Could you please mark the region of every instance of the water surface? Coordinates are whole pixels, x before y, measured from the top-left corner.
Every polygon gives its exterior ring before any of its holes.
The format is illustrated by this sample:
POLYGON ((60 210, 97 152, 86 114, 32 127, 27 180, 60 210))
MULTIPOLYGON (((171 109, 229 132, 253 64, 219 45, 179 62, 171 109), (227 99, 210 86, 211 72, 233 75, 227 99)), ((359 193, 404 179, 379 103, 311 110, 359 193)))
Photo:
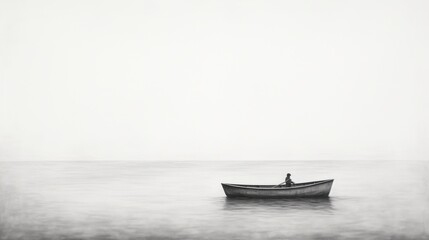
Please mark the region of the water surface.
POLYGON ((429 239, 429 162, 363 161, 256 161, 194 162, 0 162, 0 239, 220 239, 429 239), (335 178, 330 199, 262 200, 227 199, 221 187, 220 182, 255 184, 279 184, 290 171, 295 182, 302 182, 335 178))

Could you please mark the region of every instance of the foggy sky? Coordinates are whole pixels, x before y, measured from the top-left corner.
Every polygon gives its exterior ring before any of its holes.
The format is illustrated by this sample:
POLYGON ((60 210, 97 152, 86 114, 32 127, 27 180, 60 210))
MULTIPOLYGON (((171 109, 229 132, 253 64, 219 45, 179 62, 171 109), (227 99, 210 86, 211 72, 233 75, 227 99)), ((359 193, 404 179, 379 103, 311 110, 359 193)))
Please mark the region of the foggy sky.
POLYGON ((248 0, 208 1, 65 1, 61 0, 35 1, 3 0, 0 4, 0 160, 287 160, 352 159, 373 160, 381 159, 416 160, 429 160, 429 82, 429 1, 252 1, 248 0))

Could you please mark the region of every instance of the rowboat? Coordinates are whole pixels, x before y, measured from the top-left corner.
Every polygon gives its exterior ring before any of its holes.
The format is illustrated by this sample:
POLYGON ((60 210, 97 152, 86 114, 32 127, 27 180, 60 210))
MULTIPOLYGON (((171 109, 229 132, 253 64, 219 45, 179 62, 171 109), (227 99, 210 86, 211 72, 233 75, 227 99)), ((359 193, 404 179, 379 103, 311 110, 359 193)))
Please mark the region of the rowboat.
POLYGON ((275 185, 253 185, 237 184, 221 183, 225 193, 227 197, 232 198, 236 197, 259 198, 311 198, 328 197, 333 183, 334 179, 325 180, 309 182, 297 183, 290 187, 287 187, 275 185))

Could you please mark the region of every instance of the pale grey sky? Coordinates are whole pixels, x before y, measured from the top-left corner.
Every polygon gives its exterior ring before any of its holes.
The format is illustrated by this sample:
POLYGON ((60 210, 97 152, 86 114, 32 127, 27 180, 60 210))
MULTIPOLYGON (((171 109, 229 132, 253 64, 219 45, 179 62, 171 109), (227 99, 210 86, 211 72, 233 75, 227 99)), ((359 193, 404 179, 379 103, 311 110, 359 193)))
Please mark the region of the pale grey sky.
POLYGON ((389 159, 429 160, 429 1, 319 1, 233 1, 146 1, 68 0, 33 1, 1 0, 0 5, 0 160, 277 160, 360 159, 364 160, 389 159))

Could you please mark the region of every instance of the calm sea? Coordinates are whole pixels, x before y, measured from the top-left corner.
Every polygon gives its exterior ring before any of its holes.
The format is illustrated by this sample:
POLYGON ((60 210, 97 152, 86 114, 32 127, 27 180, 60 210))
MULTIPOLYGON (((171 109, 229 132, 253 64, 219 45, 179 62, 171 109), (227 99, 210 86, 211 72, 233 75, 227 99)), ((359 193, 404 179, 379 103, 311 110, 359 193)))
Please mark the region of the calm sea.
POLYGON ((192 162, 0 162, 0 239, 174 239, 389 239, 429 239, 429 162, 407 161, 258 161, 192 162), (335 178, 330 199, 286 200, 232 200, 225 197, 220 183, 277 184, 282 182, 287 172, 291 172, 294 182, 302 182, 335 178))

